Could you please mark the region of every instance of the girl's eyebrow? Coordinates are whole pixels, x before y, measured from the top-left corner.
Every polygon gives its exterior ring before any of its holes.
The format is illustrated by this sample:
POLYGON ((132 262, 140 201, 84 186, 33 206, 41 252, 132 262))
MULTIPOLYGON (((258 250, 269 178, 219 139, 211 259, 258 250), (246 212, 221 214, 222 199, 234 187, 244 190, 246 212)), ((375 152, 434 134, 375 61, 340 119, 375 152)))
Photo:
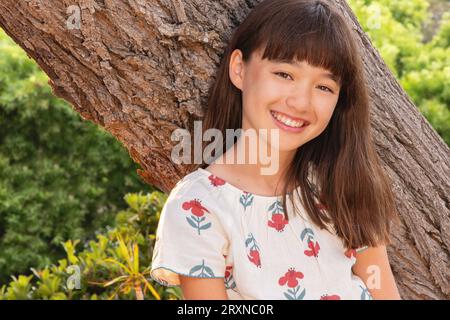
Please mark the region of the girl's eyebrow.
POLYGON ((327 73, 323 73, 320 75, 328 78, 335 82, 335 83, 340 84, 340 82, 338 78, 339 77, 336 77, 333 73, 325 72, 327 73))
MULTIPOLYGON (((291 60, 283 59, 274 59, 273 61, 276 63, 284 63, 289 64, 294 66, 303 67, 301 66, 305 63, 291 60)), ((330 79, 338 84, 340 84, 339 78, 332 73, 330 72, 325 72, 319 75, 330 79)))

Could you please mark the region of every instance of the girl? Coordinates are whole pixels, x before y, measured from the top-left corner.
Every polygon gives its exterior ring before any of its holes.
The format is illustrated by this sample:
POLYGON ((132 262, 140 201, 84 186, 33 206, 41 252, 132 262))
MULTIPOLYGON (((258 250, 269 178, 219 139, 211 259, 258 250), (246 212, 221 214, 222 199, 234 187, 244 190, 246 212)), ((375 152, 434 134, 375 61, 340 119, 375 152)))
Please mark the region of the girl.
POLYGON ((262 162, 239 164, 226 163, 227 156, 243 151, 247 157, 254 151, 240 138, 230 146, 221 140, 225 153, 216 156, 212 163, 205 163, 179 181, 170 194, 161 213, 152 260, 152 278, 167 287, 180 285, 185 299, 400 299, 390 267, 385 247, 389 242, 390 222, 398 219, 389 182, 379 163, 370 132, 369 104, 361 60, 351 33, 343 18, 324 1, 298 0, 269 0, 257 5, 234 33, 221 63, 215 82, 210 91, 203 129, 217 128, 226 136, 226 129, 258 130, 262 129, 279 130, 279 140, 268 138, 261 143, 276 147, 279 171, 272 175, 261 175, 262 162))

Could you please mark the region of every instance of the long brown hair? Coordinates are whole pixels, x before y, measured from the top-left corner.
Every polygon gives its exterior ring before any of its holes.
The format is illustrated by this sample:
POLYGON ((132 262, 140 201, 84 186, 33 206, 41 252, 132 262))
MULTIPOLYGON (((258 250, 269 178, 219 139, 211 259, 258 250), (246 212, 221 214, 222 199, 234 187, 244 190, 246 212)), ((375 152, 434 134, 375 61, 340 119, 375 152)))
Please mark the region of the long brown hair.
MULTIPOLYGON (((287 190, 301 190, 301 201, 312 221, 323 229, 330 223, 347 248, 356 248, 390 243, 389 234, 391 220, 399 221, 389 180, 384 173, 375 150, 370 128, 369 101, 360 55, 352 34, 341 15, 324 0, 267 0, 257 5, 235 31, 224 54, 214 82, 209 91, 208 102, 202 129, 217 128, 225 137, 226 129, 238 129, 242 127, 242 92, 231 83, 229 76, 230 55, 236 48, 243 52, 243 59, 246 63, 254 51, 260 48, 264 49, 262 59, 273 59, 305 61, 314 66, 321 67, 330 71, 340 79, 341 87, 337 104, 329 124, 319 136, 298 148, 293 161, 287 169, 282 201, 286 219, 288 219, 286 204, 287 190), (308 178, 310 167, 315 171, 315 184, 308 178)), ((222 150, 227 150, 228 144, 224 141, 222 150)), ((208 166, 202 162, 202 167, 208 166)))

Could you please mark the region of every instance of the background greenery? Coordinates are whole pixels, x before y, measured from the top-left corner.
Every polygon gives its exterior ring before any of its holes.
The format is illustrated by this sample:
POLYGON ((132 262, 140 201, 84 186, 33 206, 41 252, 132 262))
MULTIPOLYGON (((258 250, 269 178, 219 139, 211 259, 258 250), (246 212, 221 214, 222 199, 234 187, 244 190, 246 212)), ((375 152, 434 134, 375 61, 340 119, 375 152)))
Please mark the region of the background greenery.
MULTIPOLYGON (((46 77, 18 46, 0 31, 0 299, 180 299, 180 289, 162 287, 150 279, 148 274, 157 223, 166 196, 141 182, 135 172, 137 167, 117 140, 102 129, 82 119, 67 103, 52 96, 46 77), (81 289, 71 289, 69 265, 77 265, 81 271, 81 289)), ((349 4, 356 14, 365 31, 411 99, 450 147, 450 62, 450 2, 441 0, 348 0, 349 4)))
POLYGON ((348 2, 362 26, 385 61, 411 99, 443 139, 450 147, 450 6, 450 2, 446 1, 406 0, 349 0, 348 2))
POLYGON ((95 231, 114 222, 114 211, 126 207, 122 197, 125 192, 148 191, 153 190, 141 181, 135 172, 137 167, 119 142, 108 133, 90 122, 85 121, 65 102, 53 96, 47 82, 47 77, 23 51, 0 31, 0 283, 10 278, 10 274, 29 272, 31 267, 43 267, 66 254, 59 242, 74 238, 87 240, 93 236, 95 231))

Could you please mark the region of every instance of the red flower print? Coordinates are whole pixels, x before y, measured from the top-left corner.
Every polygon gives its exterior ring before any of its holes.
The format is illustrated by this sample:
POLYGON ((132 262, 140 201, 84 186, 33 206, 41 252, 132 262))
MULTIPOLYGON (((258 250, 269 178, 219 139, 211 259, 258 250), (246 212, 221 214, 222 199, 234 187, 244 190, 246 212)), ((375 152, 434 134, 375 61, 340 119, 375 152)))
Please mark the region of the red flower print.
POLYGON ((261 267, 261 263, 260 258, 259 251, 255 250, 250 250, 250 255, 248 255, 249 260, 253 263, 258 267, 261 267))
POLYGON ((308 244, 308 248, 309 246, 310 250, 306 250, 304 251, 305 255, 309 256, 313 256, 317 257, 320 249, 320 246, 318 242, 316 240, 315 245, 313 241, 309 241, 308 244))
POLYGON ((285 218, 284 215, 285 214, 279 213, 272 215, 272 220, 269 220, 267 225, 275 229, 280 232, 284 230, 284 226, 289 223, 288 222, 285 218))
POLYGON ((198 217, 202 217, 204 215, 204 211, 209 212, 206 208, 202 206, 200 201, 196 199, 193 200, 185 202, 182 204, 182 208, 185 210, 191 210, 192 214, 193 214, 198 217))
POLYGON ((233 266, 231 264, 230 266, 226 266, 225 277, 226 278, 228 278, 231 274, 233 266))
POLYGON ((344 253, 347 258, 356 257, 356 250, 354 249, 349 249, 344 252, 346 253, 344 253))
POLYGON ((322 295, 320 299, 321 300, 341 300, 340 296, 338 295, 322 295))
POLYGON ((233 278, 232 272, 233 266, 231 265, 227 265, 226 268, 224 279, 224 281, 226 289, 234 289, 236 288, 236 284, 233 278))
POLYGON ((225 181, 222 179, 216 176, 212 175, 211 175, 208 177, 211 182, 211 184, 215 187, 220 186, 225 184, 225 181))
POLYGON ((251 262, 259 268, 261 268, 260 250, 254 237, 252 233, 249 233, 249 234, 245 241, 245 245, 246 249, 249 254, 247 256, 250 262, 251 262))
POLYGON ((303 279, 304 276, 302 272, 296 272, 294 268, 290 268, 285 274, 284 276, 279 279, 279 285, 284 286, 287 282, 287 284, 289 288, 293 288, 297 287, 298 283, 297 277, 299 279, 303 279))

